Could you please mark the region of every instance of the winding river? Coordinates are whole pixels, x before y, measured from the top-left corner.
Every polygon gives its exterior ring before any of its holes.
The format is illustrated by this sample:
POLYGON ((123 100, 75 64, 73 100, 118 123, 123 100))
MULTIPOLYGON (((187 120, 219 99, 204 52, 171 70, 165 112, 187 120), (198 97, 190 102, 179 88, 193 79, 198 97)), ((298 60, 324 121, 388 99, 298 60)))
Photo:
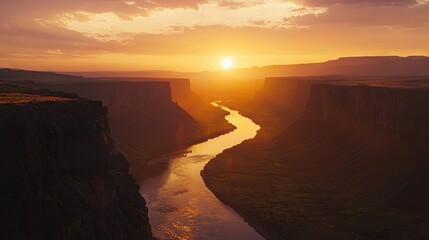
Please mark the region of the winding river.
POLYGON ((264 239, 243 220, 238 214, 218 200, 211 191, 207 189, 200 175, 201 171, 208 162, 224 150, 239 144, 245 140, 255 137, 260 127, 250 119, 240 115, 238 111, 232 110, 217 103, 211 104, 230 113, 225 118, 230 123, 237 127, 234 131, 199 144, 193 145, 186 150, 187 154, 177 157, 160 159, 168 166, 167 170, 154 177, 140 181, 141 193, 147 201, 150 221, 154 235, 160 239, 195 239, 204 240, 209 239, 238 240, 242 239, 251 240, 264 239))

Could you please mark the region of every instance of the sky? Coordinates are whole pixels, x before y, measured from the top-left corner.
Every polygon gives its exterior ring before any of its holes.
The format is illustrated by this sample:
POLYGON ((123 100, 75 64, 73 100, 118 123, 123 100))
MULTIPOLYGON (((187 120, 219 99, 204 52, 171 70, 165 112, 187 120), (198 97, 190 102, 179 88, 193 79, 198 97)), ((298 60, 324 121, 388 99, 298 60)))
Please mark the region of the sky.
POLYGON ((407 55, 429 55, 429 0, 267 0, 131 0, 0 0, 0 67, 58 71, 136 71, 140 70, 209 71, 221 69, 223 58, 233 59, 234 67, 243 67, 314 62, 320 62, 344 56, 407 55))

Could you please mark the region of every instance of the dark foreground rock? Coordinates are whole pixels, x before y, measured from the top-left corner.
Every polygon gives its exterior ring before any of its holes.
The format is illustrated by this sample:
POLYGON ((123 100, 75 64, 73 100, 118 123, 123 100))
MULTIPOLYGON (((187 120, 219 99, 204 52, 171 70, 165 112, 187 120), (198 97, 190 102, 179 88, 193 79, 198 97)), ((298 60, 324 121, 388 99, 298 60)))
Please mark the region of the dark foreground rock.
POLYGON ((153 239, 144 200, 139 193, 139 187, 129 174, 127 161, 114 147, 107 119, 107 110, 98 102, 83 100, 69 94, 53 93, 49 91, 17 87, 6 84, 0 84, 0 234, 3 239, 153 239))

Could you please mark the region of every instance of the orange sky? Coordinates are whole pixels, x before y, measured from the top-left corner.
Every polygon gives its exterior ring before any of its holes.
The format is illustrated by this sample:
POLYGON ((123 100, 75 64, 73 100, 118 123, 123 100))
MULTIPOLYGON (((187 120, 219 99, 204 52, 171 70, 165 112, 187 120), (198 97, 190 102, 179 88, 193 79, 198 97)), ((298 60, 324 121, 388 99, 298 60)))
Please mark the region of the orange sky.
POLYGON ((386 0, 370 1, 348 0, 187 0, 143 0, 137 1, 109 0, 79 0, 69 1, 47 0, 16 0, 12 1, 0 0, 0 67, 63 71, 120 70, 147 70, 151 69, 185 71, 217 70, 221 68, 221 58, 232 57, 236 67, 243 67, 325 61, 342 56, 382 55, 429 55, 429 0, 386 0))

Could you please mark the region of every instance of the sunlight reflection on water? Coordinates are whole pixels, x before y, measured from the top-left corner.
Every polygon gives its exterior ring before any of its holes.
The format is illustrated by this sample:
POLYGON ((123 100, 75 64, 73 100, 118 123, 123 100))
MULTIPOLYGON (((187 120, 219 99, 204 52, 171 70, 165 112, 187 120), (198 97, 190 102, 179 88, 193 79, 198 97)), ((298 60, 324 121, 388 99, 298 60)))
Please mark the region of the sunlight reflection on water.
POLYGON ((244 141, 255 137, 260 127, 251 120, 226 107, 213 103, 214 106, 219 107, 230 113, 225 119, 238 128, 229 133, 192 146, 187 149, 189 153, 185 156, 174 158, 169 161, 169 169, 160 175, 140 182, 141 193, 146 199, 149 210, 149 215, 154 235, 161 239, 220 239, 224 240, 233 239, 264 239, 255 232, 242 218, 231 209, 220 202, 205 186, 200 174, 204 166, 219 153, 244 141))

